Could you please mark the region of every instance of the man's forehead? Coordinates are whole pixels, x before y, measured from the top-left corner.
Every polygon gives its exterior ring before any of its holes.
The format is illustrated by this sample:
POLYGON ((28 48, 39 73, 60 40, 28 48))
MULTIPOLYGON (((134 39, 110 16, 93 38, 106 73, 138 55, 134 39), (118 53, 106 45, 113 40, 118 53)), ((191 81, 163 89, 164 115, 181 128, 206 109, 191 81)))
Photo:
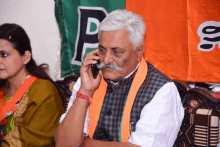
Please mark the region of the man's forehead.
POLYGON ((108 31, 104 32, 100 35, 99 44, 99 45, 104 46, 102 47, 108 46, 112 48, 123 46, 127 45, 125 44, 130 44, 130 42, 128 38, 129 36, 129 34, 127 30, 120 30, 118 31, 108 31))

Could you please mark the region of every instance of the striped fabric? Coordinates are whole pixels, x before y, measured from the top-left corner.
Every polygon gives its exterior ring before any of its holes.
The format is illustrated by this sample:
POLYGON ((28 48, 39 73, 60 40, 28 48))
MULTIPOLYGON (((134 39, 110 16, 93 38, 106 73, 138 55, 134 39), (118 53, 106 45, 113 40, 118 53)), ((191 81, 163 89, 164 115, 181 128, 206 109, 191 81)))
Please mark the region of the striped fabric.
POLYGON ((195 147, 193 146, 200 147, 208 147, 206 146, 212 147, 216 147, 218 143, 219 120, 219 115, 217 111, 218 110, 210 109, 200 109, 185 107, 185 114, 179 134, 179 147, 195 147))

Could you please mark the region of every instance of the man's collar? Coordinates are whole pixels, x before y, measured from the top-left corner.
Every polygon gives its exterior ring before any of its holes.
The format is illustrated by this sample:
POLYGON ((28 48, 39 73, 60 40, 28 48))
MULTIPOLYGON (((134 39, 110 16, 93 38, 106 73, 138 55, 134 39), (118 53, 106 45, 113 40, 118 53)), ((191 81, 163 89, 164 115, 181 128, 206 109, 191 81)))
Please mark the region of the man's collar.
MULTIPOLYGON (((127 79, 128 78, 136 71, 139 66, 140 62, 139 62, 136 68, 134 69, 136 70, 134 70, 125 77, 122 79, 127 79)), ((115 85, 116 85, 120 82, 119 81, 116 83, 110 80, 109 81, 109 82, 115 85)))

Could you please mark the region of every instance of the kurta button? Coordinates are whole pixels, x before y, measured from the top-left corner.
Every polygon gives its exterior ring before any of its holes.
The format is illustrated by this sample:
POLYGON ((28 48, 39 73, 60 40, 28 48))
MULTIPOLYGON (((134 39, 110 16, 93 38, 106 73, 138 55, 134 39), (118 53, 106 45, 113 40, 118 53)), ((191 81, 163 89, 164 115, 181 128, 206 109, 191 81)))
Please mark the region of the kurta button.
POLYGON ((109 93, 111 93, 113 92, 113 88, 109 88, 108 92, 109 90, 109 93))
POLYGON ((106 113, 109 117, 112 113, 111 110, 110 110, 106 113))

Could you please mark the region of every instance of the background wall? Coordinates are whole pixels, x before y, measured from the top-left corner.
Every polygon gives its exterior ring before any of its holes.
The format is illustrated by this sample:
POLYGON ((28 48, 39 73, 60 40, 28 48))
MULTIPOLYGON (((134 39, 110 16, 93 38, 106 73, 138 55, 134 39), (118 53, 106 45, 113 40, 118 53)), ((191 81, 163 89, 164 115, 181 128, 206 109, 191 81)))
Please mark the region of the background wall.
POLYGON ((7 23, 16 23, 23 27, 27 33, 30 38, 32 47, 33 57, 38 64, 45 63, 49 63, 49 75, 55 80, 60 79, 59 62, 59 56, 56 54, 60 52, 61 44, 59 33, 59 29, 56 21, 55 16, 54 10, 55 4, 54 0, 0 0, 0 24, 7 23))

